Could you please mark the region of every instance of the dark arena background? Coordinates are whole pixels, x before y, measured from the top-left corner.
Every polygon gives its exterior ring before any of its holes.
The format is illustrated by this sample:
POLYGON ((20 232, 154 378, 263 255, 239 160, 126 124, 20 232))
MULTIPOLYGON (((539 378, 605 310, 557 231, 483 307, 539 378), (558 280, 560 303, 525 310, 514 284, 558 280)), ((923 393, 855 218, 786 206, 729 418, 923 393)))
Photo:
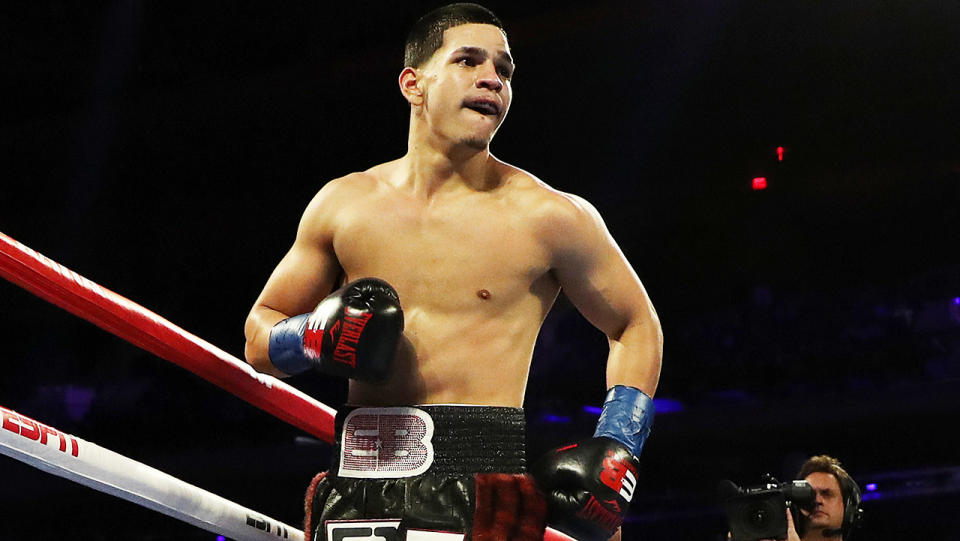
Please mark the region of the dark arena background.
MULTIPOLYGON (((663 322, 665 353, 654 430, 641 458, 640 487, 624 528, 627 540, 720 540, 727 530, 715 489, 721 479, 756 485, 765 472, 786 481, 807 455, 825 453, 838 457, 864 488, 865 521, 855 540, 960 539, 960 445, 956 436, 960 397, 960 83, 960 3, 953 1, 693 1, 558 2, 489 2, 507 25, 517 68, 512 111, 491 147, 495 155, 595 204, 647 287, 663 322)), ((0 231, 240 357, 244 318, 270 272, 292 242, 300 213, 325 181, 405 153, 408 110, 397 89, 405 30, 432 2, 63 2, 7 3, 0 11, 0 231)), ((325 468, 330 448, 205 381, 3 281, 0 285, 1 405, 101 445, 286 523, 301 524, 303 491, 314 473, 325 468)), ((0 463, 0 539, 214 539, 218 536, 2 457, 0 463)), ((605 340, 562 297, 542 328, 526 396, 530 455, 591 434, 604 390, 605 340)), ((345 401, 345 383, 310 374, 287 381, 335 408, 345 401)))

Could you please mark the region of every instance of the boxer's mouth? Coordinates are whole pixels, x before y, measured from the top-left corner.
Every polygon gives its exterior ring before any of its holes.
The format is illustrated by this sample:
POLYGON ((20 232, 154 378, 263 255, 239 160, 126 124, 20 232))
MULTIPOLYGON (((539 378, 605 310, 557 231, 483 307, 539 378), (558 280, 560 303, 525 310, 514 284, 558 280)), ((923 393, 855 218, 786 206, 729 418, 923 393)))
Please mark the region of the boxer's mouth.
POLYGON ((484 115, 499 116, 500 112, 500 105, 495 100, 484 98, 472 98, 464 101, 464 107, 465 107, 484 115))

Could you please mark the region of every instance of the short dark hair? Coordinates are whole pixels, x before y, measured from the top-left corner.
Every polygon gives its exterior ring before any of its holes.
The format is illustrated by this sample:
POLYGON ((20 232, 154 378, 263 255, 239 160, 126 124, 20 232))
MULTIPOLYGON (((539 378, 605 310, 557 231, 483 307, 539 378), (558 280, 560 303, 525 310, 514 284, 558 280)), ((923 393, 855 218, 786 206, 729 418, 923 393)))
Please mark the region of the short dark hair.
POLYGON ((442 46, 445 29, 465 24, 489 24, 497 27, 506 33, 503 24, 492 11, 480 5, 472 3, 454 3, 437 8, 423 16, 415 23, 408 34, 405 45, 404 66, 418 68, 428 61, 438 49, 442 46))
POLYGON ((854 496, 854 491, 858 491, 855 481, 841 465, 839 460, 828 455, 817 455, 809 458, 802 465, 797 475, 797 479, 804 479, 812 473, 825 473, 833 475, 837 480, 841 490, 841 494, 845 506, 854 496))

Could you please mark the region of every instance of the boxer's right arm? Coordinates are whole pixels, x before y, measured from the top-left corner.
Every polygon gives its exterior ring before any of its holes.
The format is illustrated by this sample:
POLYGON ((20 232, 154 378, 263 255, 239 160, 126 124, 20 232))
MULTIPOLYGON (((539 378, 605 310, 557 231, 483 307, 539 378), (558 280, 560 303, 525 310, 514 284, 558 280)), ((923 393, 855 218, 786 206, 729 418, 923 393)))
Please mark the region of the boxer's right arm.
POLYGON ((323 188, 308 206, 300 222, 295 242, 274 270, 248 316, 244 328, 246 340, 245 349, 246 361, 259 371, 280 377, 288 376, 271 363, 269 355, 269 341, 271 330, 277 323, 292 316, 313 311, 319 301, 325 297, 337 286, 342 271, 333 249, 333 227, 336 214, 336 204, 335 181, 323 188))

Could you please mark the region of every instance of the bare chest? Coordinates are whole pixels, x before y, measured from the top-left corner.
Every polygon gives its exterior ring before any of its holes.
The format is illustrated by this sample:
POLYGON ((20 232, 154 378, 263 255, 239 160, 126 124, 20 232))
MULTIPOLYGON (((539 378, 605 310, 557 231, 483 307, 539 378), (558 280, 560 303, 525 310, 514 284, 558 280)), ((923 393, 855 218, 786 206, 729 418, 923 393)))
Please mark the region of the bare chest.
POLYGON ((373 275, 387 280, 409 299, 421 302, 447 295, 446 302, 454 307, 458 300, 472 303, 485 291, 500 298, 529 294, 531 285, 544 277, 549 269, 549 257, 525 218, 511 205, 480 200, 433 207, 402 202, 374 201, 345 213, 336 230, 334 246, 338 259, 348 276, 373 275))

